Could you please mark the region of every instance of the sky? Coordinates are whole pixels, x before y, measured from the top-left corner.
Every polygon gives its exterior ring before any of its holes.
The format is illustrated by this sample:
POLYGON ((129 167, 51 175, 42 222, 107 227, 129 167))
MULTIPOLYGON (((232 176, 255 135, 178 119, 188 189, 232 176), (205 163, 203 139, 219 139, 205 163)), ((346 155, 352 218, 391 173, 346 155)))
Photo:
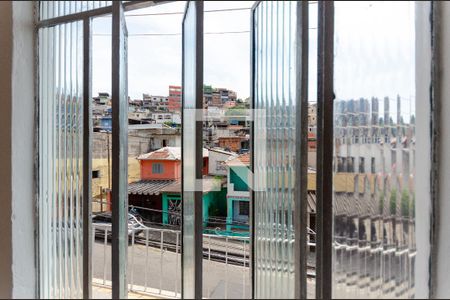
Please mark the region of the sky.
MULTIPOLYGON (((183 12, 185 8, 185 1, 176 2, 128 12, 126 18, 128 33, 128 89, 131 99, 140 99, 143 93, 148 93, 154 95, 168 95, 168 86, 172 84, 181 85, 181 35, 183 12), (178 12, 182 14, 172 14, 137 16, 136 15, 161 13, 178 12), (172 35, 159 35, 168 33, 172 35)), ((249 97, 250 83, 250 9, 255 1, 205 1, 204 30, 204 83, 216 87, 228 88, 236 91, 239 98, 249 97), (247 10, 211 12, 206 11, 230 8, 247 8, 247 10), (240 32, 238 33, 208 34, 220 32, 240 32)), ((93 94, 104 91, 110 92, 111 56, 111 17, 102 17, 94 20, 93 35, 93 94)))
MULTIPOLYGON (((385 3, 374 1, 366 1, 357 3, 348 1, 335 3, 335 70, 334 85, 337 99, 345 99, 376 96, 381 98, 387 96, 393 98, 399 95, 405 98, 414 98, 415 55, 414 50, 414 3, 396 2, 385 3)), ((143 93, 163 96, 168 95, 168 85, 181 83, 181 28, 185 1, 176 2, 128 12, 126 19, 129 34, 128 41, 128 72, 129 94, 132 99, 140 99, 143 93), (141 15, 167 13, 162 15, 141 15), (166 14, 176 12, 180 14, 166 14)), ((242 33, 204 34, 204 83, 216 87, 228 88, 236 91, 239 98, 249 97, 250 82, 250 9, 255 1, 205 1, 204 33, 238 32, 242 33), (213 9, 248 8, 244 10, 234 11, 206 12, 213 9)), ((103 17, 94 20, 93 82, 93 94, 103 91, 110 92, 111 68, 111 19, 103 17)), ((317 3, 310 4, 309 69, 309 102, 316 102, 317 64, 317 3)))

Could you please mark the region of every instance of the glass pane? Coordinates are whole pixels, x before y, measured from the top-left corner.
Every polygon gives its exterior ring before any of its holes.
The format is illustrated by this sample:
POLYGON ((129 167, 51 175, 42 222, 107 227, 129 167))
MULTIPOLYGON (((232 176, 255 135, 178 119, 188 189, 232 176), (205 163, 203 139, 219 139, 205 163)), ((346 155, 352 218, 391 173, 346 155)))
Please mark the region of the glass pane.
POLYGON ((111 6, 112 1, 39 1, 39 19, 44 20, 59 17, 76 13, 82 12, 96 8, 111 6))
POLYGON ((204 251, 203 270, 203 298, 212 299, 251 299, 251 284, 250 255, 251 251, 249 218, 250 214, 250 197, 249 178, 251 178, 249 145, 251 120, 250 102, 250 32, 253 1, 204 1, 204 65, 203 110, 203 147, 208 150, 206 160, 208 164, 203 177, 203 247, 204 251))
POLYGON ((293 223, 294 205, 295 171, 294 167, 297 131, 295 122, 296 100, 296 67, 296 29, 297 3, 293 1, 262 1, 254 11, 254 59, 255 63, 254 86, 255 119, 254 128, 254 169, 255 191, 254 195, 255 215, 255 269, 256 283, 255 290, 257 298, 294 298, 294 228, 293 223))
POLYGON ((336 298, 414 298, 415 228, 414 214, 415 192, 414 184, 415 136, 415 45, 414 2, 385 3, 381 2, 365 2, 355 3, 335 2, 335 89, 336 97, 334 111, 334 222, 333 293, 336 298))
POLYGON ((38 209, 39 221, 39 248, 40 296, 44 298, 82 298, 82 183, 82 123, 83 117, 82 88, 82 55, 83 45, 82 26, 81 22, 75 22, 39 30, 39 205, 38 209))

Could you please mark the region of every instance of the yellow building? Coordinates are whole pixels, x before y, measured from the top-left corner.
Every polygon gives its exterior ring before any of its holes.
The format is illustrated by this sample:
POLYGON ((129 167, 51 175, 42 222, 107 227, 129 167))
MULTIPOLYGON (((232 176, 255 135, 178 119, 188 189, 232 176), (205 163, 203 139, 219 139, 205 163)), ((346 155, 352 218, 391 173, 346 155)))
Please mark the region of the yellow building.
MULTIPOLYGON (((106 194, 104 193, 105 189, 111 188, 111 173, 108 173, 108 165, 112 166, 112 161, 108 162, 107 158, 92 159, 92 166, 93 173, 92 184, 93 208, 94 212, 101 210, 100 200, 103 199, 103 203, 107 202, 106 201, 106 194)), ((128 157, 128 182, 136 181, 140 179, 140 168, 139 161, 134 157, 128 157)))

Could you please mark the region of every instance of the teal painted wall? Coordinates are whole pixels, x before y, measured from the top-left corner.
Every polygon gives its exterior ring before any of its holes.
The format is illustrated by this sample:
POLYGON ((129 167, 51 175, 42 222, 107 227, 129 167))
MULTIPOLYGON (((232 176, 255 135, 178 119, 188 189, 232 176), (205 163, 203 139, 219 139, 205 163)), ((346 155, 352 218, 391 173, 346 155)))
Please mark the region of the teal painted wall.
POLYGON ((238 198, 228 197, 227 200, 227 225, 226 227, 227 231, 231 231, 238 228, 241 229, 248 229, 249 227, 250 226, 238 225, 233 225, 234 207, 234 202, 237 201, 249 201, 249 199, 238 198))
MULTIPOLYGON (((210 216, 227 216, 227 201, 226 199, 227 189, 223 187, 221 191, 214 191, 203 194, 203 220, 204 222, 208 220, 210 216)), ((169 200, 176 200, 181 201, 181 195, 179 194, 162 193, 162 200, 163 220, 163 224, 168 224, 168 206, 169 200)))
POLYGON ((169 215, 168 212, 168 206, 169 200, 176 200, 181 201, 181 197, 180 194, 172 194, 162 193, 162 198, 163 204, 162 202, 163 218, 163 224, 168 224, 169 215))
POLYGON ((248 170, 250 170, 246 167, 233 166, 231 167, 230 168, 230 182, 235 185, 234 186, 234 190, 237 191, 249 191, 248 182, 248 170), (244 178, 245 180, 242 179, 244 178))

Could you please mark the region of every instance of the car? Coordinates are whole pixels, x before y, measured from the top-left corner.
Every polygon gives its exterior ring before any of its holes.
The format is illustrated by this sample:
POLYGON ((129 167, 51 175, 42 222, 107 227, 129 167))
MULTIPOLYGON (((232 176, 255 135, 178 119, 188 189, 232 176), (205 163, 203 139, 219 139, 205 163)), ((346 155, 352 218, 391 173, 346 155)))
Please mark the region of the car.
MULTIPOLYGON (((109 240, 112 236, 112 212, 103 212, 93 215, 92 219, 92 223, 95 230, 95 237, 100 238, 104 238, 106 233, 109 240)), ((128 216, 128 236, 130 240, 133 235, 133 230, 135 235, 135 236, 141 233, 144 227, 142 219, 139 215, 134 212, 129 211, 128 216)))

